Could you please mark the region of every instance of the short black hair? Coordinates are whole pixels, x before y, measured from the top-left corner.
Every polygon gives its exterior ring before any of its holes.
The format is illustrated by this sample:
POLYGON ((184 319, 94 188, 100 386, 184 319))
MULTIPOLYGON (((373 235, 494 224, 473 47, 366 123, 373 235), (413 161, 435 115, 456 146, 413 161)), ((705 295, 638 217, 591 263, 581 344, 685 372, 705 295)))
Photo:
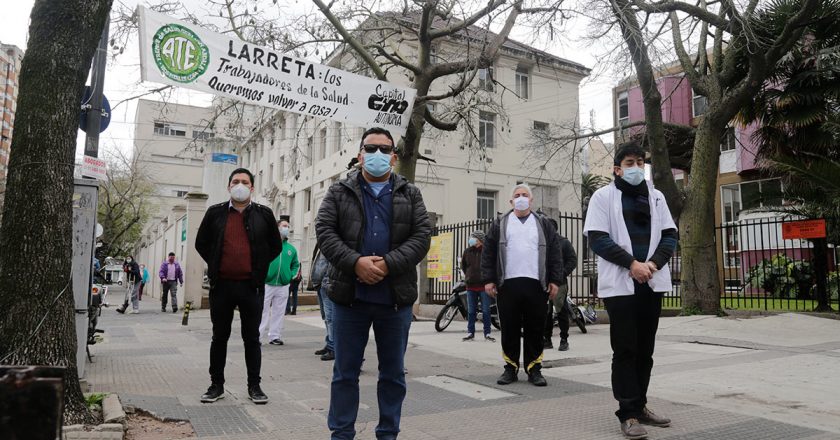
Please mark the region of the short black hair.
POLYGON ((255 179, 253 173, 248 170, 249 169, 243 168, 236 168, 230 175, 228 184, 230 185, 231 182, 234 175, 239 174, 246 174, 249 176, 251 183, 252 187, 255 183, 255 179))
POLYGON ((175 256, 175 253, 173 252, 171 252, 167 255, 170 256, 175 256))
POLYGON ((278 224, 281 222, 285 221, 290 223, 290 215, 279 215, 278 218, 277 222, 278 224))
POLYGON ((380 127, 371 127, 366 130, 361 137, 360 142, 360 151, 364 144, 364 140, 368 135, 375 134, 380 134, 384 135, 391 141, 391 145, 395 147, 395 143, 390 131, 380 127))
POLYGON ((614 158, 614 166, 619 166, 624 158, 628 156, 636 156, 645 159, 646 155, 645 151, 638 142, 632 141, 621 144, 617 149, 614 158))

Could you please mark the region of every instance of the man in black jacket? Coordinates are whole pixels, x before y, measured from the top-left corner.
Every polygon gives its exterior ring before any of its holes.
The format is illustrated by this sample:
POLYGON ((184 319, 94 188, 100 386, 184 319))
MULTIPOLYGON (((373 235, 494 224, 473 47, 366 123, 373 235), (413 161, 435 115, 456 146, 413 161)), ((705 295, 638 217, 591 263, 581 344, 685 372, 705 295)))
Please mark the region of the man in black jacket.
MULTIPOLYGON (((569 310, 565 305, 569 289, 568 282, 568 276, 577 268, 577 255, 571 241, 558 233, 563 264, 563 278, 561 282, 557 296, 549 303, 546 318, 546 325, 544 337, 544 348, 554 348, 551 339, 553 330, 555 313, 556 313, 561 339, 557 350, 566 352, 569 348, 568 339, 569 334, 570 320, 569 310)), ((556 229, 558 226, 556 220, 549 219, 556 229)))
POLYGON ((263 308, 264 284, 270 262, 278 256, 282 248, 282 240, 271 209, 250 201, 255 176, 246 169, 240 168, 233 171, 229 178, 230 200, 210 207, 203 218, 197 234, 195 248, 208 265, 208 276, 210 284, 210 307, 213 333, 210 351, 210 366, 211 386, 201 398, 201 402, 214 402, 224 396, 224 374, 227 346, 231 331, 234 309, 238 307, 240 314, 247 372, 249 398, 257 404, 267 403, 268 399, 260 387, 261 352, 259 338, 259 327, 263 308))
POLYGON ((486 292, 493 297, 497 297, 505 371, 496 382, 501 385, 506 385, 518 380, 520 348, 524 340, 523 359, 529 382, 536 386, 547 386, 546 380, 540 372, 543 353, 543 332, 548 300, 556 296, 563 277, 562 256, 556 229, 546 217, 531 211, 532 193, 528 184, 518 184, 513 188, 511 202, 513 209, 495 220, 486 236, 481 265, 486 292), (519 332, 524 328, 524 336, 519 332))
POLYGON ((379 361, 379 377, 377 391, 379 406, 379 423, 376 429, 376 439, 397 439, 402 404, 406 391, 404 358, 412 315, 412 306, 418 296, 416 266, 429 251, 431 228, 420 190, 390 170, 396 161, 393 138, 388 131, 380 128, 370 128, 363 135, 358 157, 363 170, 353 172, 330 188, 321 204, 316 222, 316 232, 321 251, 331 264, 326 295, 335 303, 333 320, 335 359, 328 423, 333 439, 354 439, 359 402, 359 376, 370 327, 373 326, 379 361))

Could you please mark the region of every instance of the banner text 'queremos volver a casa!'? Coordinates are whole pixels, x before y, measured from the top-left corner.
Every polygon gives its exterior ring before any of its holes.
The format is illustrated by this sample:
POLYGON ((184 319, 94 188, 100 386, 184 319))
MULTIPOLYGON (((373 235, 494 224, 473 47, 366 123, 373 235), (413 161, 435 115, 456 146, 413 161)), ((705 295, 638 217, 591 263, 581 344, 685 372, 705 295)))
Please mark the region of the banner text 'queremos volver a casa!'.
POLYGON ((198 26, 183 22, 139 6, 141 75, 143 80, 173 85, 240 100, 250 104, 259 105, 310 116, 325 118, 362 127, 376 126, 386 128, 396 135, 403 135, 408 125, 416 91, 309 61, 209 31, 198 26))

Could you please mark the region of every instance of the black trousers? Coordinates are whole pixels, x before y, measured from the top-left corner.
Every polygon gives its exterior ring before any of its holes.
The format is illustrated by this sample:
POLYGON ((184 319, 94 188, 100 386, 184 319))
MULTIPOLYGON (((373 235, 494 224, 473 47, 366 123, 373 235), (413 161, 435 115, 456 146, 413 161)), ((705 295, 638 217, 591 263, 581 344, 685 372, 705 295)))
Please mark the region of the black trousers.
POLYGON ((543 289, 539 281, 531 278, 513 278, 505 281, 500 290, 497 299, 497 304, 501 329, 501 339, 506 369, 519 369, 520 348, 523 347, 523 363, 527 373, 541 369, 543 350, 543 337, 548 295, 543 289))
MULTIPOLYGON (((564 304, 556 315, 556 319, 560 332, 561 339, 569 339, 570 319, 568 308, 564 304)), ((552 336, 555 319, 555 312, 554 301, 549 300, 547 307, 544 338, 546 340, 550 340, 552 336)))
POLYGON ((613 351, 611 380, 614 397, 619 403, 619 410, 615 413, 621 422, 631 418, 638 418, 647 403, 647 394, 652 368, 656 333, 661 312, 662 293, 654 293, 647 284, 635 283, 635 295, 605 298, 604 303, 609 316, 611 346, 613 351))
POLYGON ((221 384, 225 383, 224 372, 226 361, 227 345, 231 332, 234 310, 238 306, 241 322, 241 335, 244 343, 245 359, 248 378, 248 385, 260 384, 261 350, 259 338, 259 327, 262 315, 264 296, 264 290, 252 287, 250 281, 232 281, 220 280, 211 288, 209 296, 212 327, 212 340, 210 350, 210 364, 209 371, 212 383, 221 384))

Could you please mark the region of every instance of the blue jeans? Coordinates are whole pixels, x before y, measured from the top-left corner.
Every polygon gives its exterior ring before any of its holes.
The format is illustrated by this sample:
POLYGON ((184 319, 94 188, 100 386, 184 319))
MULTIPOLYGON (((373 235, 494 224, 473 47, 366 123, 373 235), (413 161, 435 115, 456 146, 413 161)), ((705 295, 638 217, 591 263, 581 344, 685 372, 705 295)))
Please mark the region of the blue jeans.
POLYGON ((332 440, 349 440, 355 437, 355 426, 359 404, 359 377, 371 325, 373 326, 379 364, 377 391, 379 414, 379 423, 375 430, 377 439, 395 439, 399 432, 402 404, 406 394, 406 384, 404 370, 404 359, 412 316, 412 306, 405 306, 395 310, 394 306, 357 302, 351 307, 334 304, 334 334, 335 356, 328 422, 332 440))
POLYGON ((491 313, 490 309, 491 305, 491 299, 485 291, 475 292, 477 291, 467 291, 468 320, 467 331, 470 335, 475 333, 475 325, 477 317, 477 303, 479 295, 482 307, 483 328, 485 336, 491 333, 491 313))
POLYGON ((329 298, 326 292, 327 288, 326 281, 321 286, 318 292, 318 297, 321 307, 322 317, 325 323, 326 330, 325 341, 325 348, 331 351, 334 351, 333 321, 334 317, 334 303, 329 298))

